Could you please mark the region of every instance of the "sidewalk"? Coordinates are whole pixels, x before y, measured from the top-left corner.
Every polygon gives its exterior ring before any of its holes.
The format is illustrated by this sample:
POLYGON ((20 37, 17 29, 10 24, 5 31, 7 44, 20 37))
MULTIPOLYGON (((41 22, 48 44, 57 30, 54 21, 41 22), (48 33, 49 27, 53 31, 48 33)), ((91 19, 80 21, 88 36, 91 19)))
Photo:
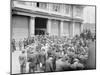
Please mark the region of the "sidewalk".
POLYGON ((21 52, 22 51, 17 51, 19 50, 12 52, 12 65, 11 63, 12 67, 12 74, 19 73, 20 73, 20 66, 18 58, 21 52))

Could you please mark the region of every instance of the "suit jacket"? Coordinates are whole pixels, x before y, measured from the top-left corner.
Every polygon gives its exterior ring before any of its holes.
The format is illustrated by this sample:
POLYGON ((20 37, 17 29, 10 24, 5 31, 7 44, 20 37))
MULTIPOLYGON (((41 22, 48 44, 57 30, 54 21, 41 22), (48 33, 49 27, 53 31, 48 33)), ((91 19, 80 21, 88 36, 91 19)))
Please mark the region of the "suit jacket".
POLYGON ((38 60, 37 53, 33 53, 31 57, 31 64, 30 62, 29 67, 35 67, 38 62, 38 60))
POLYGON ((25 54, 23 54, 19 56, 19 61, 20 65, 22 65, 26 63, 26 58, 25 54))

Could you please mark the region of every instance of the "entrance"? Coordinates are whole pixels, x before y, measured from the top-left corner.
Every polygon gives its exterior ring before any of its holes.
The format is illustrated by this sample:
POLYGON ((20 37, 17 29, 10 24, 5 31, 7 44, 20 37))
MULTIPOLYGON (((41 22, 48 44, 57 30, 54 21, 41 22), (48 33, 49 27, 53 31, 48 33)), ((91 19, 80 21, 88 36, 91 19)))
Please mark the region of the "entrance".
POLYGON ((45 34, 47 30, 47 18, 43 18, 37 17, 35 19, 35 35, 45 35, 45 34))

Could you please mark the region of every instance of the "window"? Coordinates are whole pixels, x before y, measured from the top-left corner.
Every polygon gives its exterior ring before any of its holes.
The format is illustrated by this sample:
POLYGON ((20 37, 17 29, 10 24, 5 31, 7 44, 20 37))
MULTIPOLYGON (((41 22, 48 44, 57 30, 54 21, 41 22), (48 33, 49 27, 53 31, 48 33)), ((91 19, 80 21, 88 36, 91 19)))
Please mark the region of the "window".
POLYGON ((41 8, 42 9, 46 9, 47 7, 47 3, 41 3, 37 2, 37 7, 41 8))
POLYGON ((37 7, 39 7, 39 2, 37 2, 37 7))
POLYGON ((60 12, 60 5, 58 4, 53 4, 53 11, 60 12))
POLYGON ((76 16, 80 17, 81 15, 82 10, 81 9, 80 7, 76 7, 76 16))
POLYGON ((32 2, 26 2, 26 5, 31 6, 32 6, 32 2))
POLYGON ((40 3, 40 8, 45 9, 47 8, 47 3, 40 3))
POLYGON ((32 6, 32 2, 24 1, 15 1, 19 4, 24 5, 32 6))
POLYGON ((65 5, 65 13, 68 14, 69 14, 70 10, 70 6, 69 5, 65 5))
POLYGON ((36 2, 32 2, 32 6, 35 7, 36 7, 36 2))
POLYGON ((26 5, 26 2, 24 1, 16 1, 20 4, 26 5))

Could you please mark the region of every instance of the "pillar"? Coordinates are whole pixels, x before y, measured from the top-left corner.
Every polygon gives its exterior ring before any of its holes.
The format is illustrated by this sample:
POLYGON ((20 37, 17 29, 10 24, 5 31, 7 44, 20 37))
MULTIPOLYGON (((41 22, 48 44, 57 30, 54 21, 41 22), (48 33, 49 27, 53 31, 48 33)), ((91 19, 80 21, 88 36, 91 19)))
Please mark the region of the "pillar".
POLYGON ((81 32, 83 32, 83 24, 81 22, 81 32))
POLYGON ((75 33, 75 22, 72 22, 72 37, 74 37, 75 33))
POLYGON ((48 19, 47 26, 47 31, 49 34, 50 36, 51 32, 51 19, 48 19))
POLYGON ((64 25, 64 21, 61 20, 60 23, 60 36, 63 36, 63 32, 64 28, 63 30, 64 25))
POLYGON ((33 37, 35 32, 35 17, 31 17, 30 20, 30 27, 29 25, 30 29, 30 36, 33 37))
POLYGON ((75 22, 71 22, 70 27, 70 37, 73 37, 75 34, 75 22))

